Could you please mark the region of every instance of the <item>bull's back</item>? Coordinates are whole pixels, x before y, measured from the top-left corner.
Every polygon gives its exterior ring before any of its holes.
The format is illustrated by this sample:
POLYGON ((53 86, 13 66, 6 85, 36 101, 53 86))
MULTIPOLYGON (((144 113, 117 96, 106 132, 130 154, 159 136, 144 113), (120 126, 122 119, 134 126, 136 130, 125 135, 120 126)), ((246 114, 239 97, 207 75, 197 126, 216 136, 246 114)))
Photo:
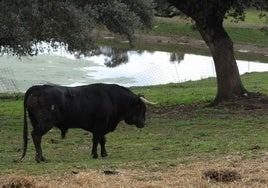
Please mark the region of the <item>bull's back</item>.
POLYGON ((84 116, 97 116, 103 114, 107 114, 111 113, 111 109, 114 108, 113 104, 113 100, 108 91, 107 88, 103 87, 102 88, 102 84, 92 84, 94 85, 81 86, 72 88, 68 88, 68 91, 66 91, 64 99, 65 110, 69 111, 69 113, 74 114, 81 114, 84 116))

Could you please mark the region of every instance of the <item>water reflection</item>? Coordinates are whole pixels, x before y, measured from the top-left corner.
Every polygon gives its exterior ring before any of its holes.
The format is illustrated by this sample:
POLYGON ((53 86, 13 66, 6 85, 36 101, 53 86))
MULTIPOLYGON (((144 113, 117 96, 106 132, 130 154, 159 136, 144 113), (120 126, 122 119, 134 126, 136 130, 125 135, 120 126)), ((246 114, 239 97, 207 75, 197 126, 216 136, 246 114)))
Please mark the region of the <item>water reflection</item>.
POLYGON ((100 49, 101 54, 105 56, 106 58, 104 60, 104 65, 106 65, 108 67, 113 68, 119 66, 119 65, 127 63, 129 60, 127 50, 123 49, 120 49, 112 48, 105 46, 101 46, 100 49))
POLYGON ((174 53, 175 52, 171 53, 170 54, 170 62, 175 62, 180 63, 184 58, 184 54, 174 53))
MULTIPOLYGON (((96 54, 96 53, 92 56, 97 55, 96 56, 102 55, 105 56, 104 61, 104 65, 110 68, 114 68, 120 65, 125 64, 129 62, 129 55, 130 57, 134 53, 142 56, 142 55, 144 52, 151 53, 153 56, 154 52, 146 51, 143 50, 129 51, 127 49, 123 49, 113 48, 106 46, 102 46, 97 50, 101 53, 96 54), (130 53, 130 55, 128 54, 130 53)), ((175 62, 180 63, 184 58, 184 54, 175 53, 173 52, 174 53, 169 53, 170 57, 169 61, 171 62, 175 62)), ((89 55, 91 56, 93 55, 89 55)))
MULTIPOLYGON (((152 52, 148 51, 137 51, 115 50, 108 47, 103 47, 105 52, 100 55, 87 58, 89 60, 100 65, 96 67, 86 67, 82 69, 88 72, 88 76, 100 82, 116 82, 128 86, 137 85, 135 86, 149 85, 164 84, 174 82, 182 82, 190 80, 197 80, 216 76, 213 59, 209 56, 205 56, 192 54, 185 54, 164 52, 156 51, 152 52), (109 67, 117 67, 111 70, 109 67)), ((238 60, 237 62, 241 75, 246 72, 261 71, 268 71, 268 64, 256 62, 242 61, 238 60)))

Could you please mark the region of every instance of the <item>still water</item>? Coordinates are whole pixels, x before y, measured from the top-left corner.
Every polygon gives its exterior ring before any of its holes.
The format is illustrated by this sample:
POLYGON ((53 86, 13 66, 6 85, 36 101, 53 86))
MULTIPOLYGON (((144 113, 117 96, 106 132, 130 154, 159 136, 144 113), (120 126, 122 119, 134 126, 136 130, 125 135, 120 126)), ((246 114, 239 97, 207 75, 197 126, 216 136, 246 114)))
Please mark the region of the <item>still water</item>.
MULTIPOLYGON (((35 84, 41 84, 50 83, 71 86, 75 86, 99 82, 114 83, 120 84, 126 86, 140 86, 182 82, 190 80, 198 80, 216 76, 215 70, 212 58, 208 56, 192 54, 183 54, 158 51, 128 51, 120 49, 113 49, 109 47, 101 47, 93 56, 77 58, 73 55, 67 53, 63 50, 60 50, 48 53, 44 53, 33 57, 25 57, 19 58, 5 55, 0 58, 0 92, 7 92, 13 88, 10 86, 4 86, 13 83, 18 91, 24 91, 29 87, 35 84)), ((252 61, 237 60, 240 74, 251 72, 261 72, 268 71, 268 63, 252 61)))

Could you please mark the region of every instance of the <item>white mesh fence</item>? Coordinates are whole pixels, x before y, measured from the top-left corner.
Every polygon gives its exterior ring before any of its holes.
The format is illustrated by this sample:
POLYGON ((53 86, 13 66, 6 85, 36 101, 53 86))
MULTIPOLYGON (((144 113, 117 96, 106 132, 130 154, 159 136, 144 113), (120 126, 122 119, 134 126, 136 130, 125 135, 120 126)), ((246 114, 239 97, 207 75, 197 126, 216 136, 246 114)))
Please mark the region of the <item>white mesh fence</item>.
POLYGON ((19 90, 17 86, 16 80, 14 78, 15 76, 13 70, 9 68, 1 68, 0 71, 0 93, 15 93, 19 92, 19 90))

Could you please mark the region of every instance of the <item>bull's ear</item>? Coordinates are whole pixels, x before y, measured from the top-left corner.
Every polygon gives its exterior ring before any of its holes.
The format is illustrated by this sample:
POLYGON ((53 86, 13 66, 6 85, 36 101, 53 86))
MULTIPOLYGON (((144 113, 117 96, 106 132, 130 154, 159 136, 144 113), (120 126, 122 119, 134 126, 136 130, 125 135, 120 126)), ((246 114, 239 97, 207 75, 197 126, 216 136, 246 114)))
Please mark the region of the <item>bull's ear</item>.
POLYGON ((139 95, 135 96, 135 97, 132 102, 133 102, 134 105, 137 105, 141 103, 140 96, 139 95))
POLYGON ((135 96, 132 100, 132 104, 136 106, 137 105, 139 105, 143 103, 143 101, 139 98, 143 96, 144 95, 139 94, 137 95, 135 95, 135 96))
POLYGON ((137 96, 140 100, 140 97, 146 98, 145 97, 143 94, 138 94, 137 96))

